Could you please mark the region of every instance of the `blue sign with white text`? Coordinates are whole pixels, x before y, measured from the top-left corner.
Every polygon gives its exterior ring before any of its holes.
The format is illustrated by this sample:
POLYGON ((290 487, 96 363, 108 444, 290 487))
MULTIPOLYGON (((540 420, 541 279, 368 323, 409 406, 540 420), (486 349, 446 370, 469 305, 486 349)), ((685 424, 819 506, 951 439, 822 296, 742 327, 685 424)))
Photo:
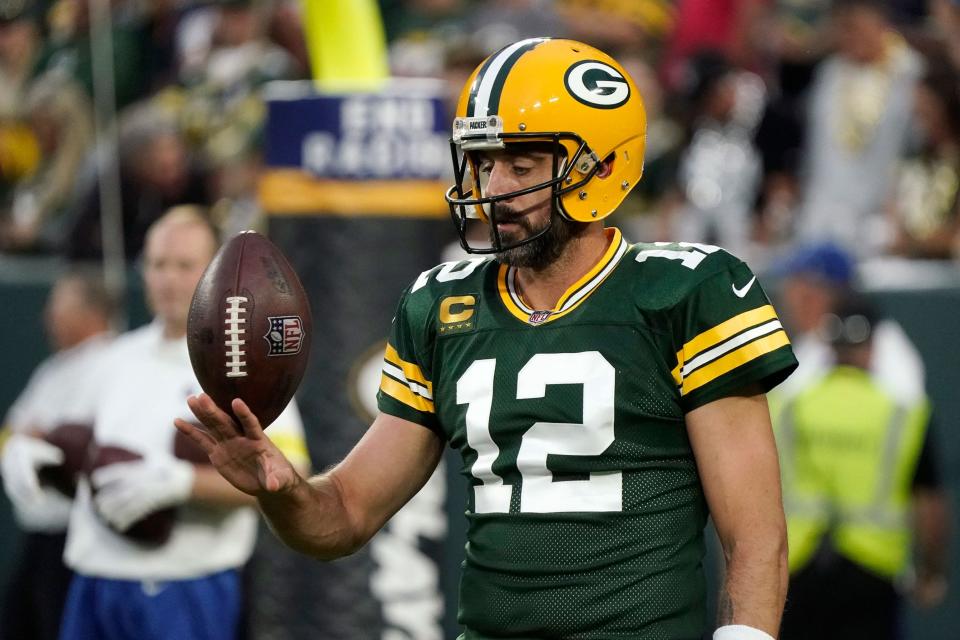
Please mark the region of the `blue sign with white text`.
POLYGON ((266 163, 271 168, 300 168, 320 178, 351 180, 439 180, 448 174, 450 163, 449 138, 450 124, 443 101, 440 85, 431 82, 398 80, 390 83, 382 92, 326 95, 299 90, 296 95, 283 95, 283 91, 269 91, 266 131, 266 163))

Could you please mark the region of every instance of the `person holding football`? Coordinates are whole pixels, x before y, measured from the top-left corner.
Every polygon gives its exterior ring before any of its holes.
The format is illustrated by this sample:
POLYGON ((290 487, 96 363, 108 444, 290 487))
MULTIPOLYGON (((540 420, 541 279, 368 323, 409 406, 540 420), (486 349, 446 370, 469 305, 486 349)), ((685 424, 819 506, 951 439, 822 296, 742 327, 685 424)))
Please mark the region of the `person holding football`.
POLYGON ((349 455, 331 471, 305 480, 264 435, 258 420, 239 398, 231 404, 240 425, 203 394, 187 401, 204 430, 178 419, 176 426, 203 447, 216 467, 237 488, 255 497, 277 535, 293 548, 320 559, 335 559, 359 549, 427 481, 447 443, 460 451, 471 486, 466 498, 468 530, 458 615, 466 639, 591 637, 695 639, 709 629, 703 568, 705 522, 712 517, 728 560, 716 640, 766 640, 777 635, 787 584, 785 529, 778 462, 764 393, 792 372, 797 363, 775 311, 747 265, 718 247, 684 243, 631 244, 605 221, 642 176, 646 114, 636 86, 616 60, 587 45, 569 40, 538 38, 519 41, 492 55, 472 74, 460 98, 452 131, 456 181, 446 195, 465 249, 490 255, 441 265, 420 275, 402 295, 390 332, 378 398, 380 413, 349 455), (471 247, 465 231, 471 218, 489 225, 490 247, 471 247))
MULTIPOLYGON (((65 560, 74 573, 61 625, 60 640, 110 639, 115 640, 235 640, 241 620, 242 594, 239 570, 250 557, 258 530, 252 499, 234 488, 206 464, 198 464, 178 450, 169 423, 176 417, 189 416, 186 398, 200 389, 189 360, 186 337, 188 312, 196 285, 219 245, 216 232, 199 207, 183 206, 171 209, 148 229, 143 260, 144 288, 154 322, 119 336, 100 360, 98 369, 86 374, 97 382, 91 396, 94 447, 127 451, 136 458, 96 467, 79 483, 67 533, 65 560), (158 512, 174 520, 164 530, 158 523, 145 528, 145 519, 159 520, 158 512)), ((289 465, 305 471, 309 466, 299 414, 292 403, 276 421, 274 436, 282 439, 289 465)))
POLYGON ((89 395, 94 383, 90 376, 114 337, 112 328, 117 302, 98 273, 72 272, 59 277, 52 287, 44 312, 44 326, 54 353, 37 367, 5 417, 0 439, 3 443, 0 460, 4 490, 11 504, 17 524, 24 534, 22 546, 17 551, 13 574, 3 595, 0 611, 0 638, 16 638, 26 640, 55 640, 59 633, 59 624, 72 575, 62 559, 72 500, 69 494, 44 481, 44 469, 67 465, 65 451, 51 442, 52 435, 67 430, 76 435, 77 450, 83 448, 83 434, 89 434, 90 410, 89 395))

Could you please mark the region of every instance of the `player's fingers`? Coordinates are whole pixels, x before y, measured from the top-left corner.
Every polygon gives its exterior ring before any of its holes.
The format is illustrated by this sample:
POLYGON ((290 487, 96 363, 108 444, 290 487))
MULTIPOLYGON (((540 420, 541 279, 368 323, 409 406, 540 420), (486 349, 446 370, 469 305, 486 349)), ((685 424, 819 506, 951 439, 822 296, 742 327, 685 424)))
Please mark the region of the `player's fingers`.
POLYGON ((192 396, 187 399, 188 406, 197 418, 207 429, 209 434, 217 441, 222 441, 236 436, 241 432, 232 417, 218 407, 207 394, 201 394, 196 396, 192 396))
POLYGON ((208 457, 216 450, 217 441, 207 430, 178 418, 174 420, 174 426, 182 433, 188 437, 200 447, 208 457))
POLYGON ((256 440, 264 438, 263 430, 258 419, 252 412, 243 400, 239 398, 235 398, 232 402, 232 409, 234 413, 240 421, 243 432, 248 438, 256 440))

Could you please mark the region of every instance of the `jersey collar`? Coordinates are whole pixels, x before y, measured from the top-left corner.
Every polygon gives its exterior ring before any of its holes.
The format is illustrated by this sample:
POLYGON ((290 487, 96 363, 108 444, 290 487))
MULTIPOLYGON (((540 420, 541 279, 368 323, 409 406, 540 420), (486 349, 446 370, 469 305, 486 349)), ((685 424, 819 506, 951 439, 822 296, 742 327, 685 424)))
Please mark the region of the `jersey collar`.
POLYGON ((504 264, 500 265, 497 278, 499 296, 507 310, 516 318, 531 325, 537 325, 550 322, 571 312, 586 300, 612 272, 629 248, 620 231, 615 228, 608 228, 604 230, 609 242, 608 248, 600 260, 582 277, 568 288, 558 301, 555 308, 548 310, 536 310, 529 307, 523 300, 516 288, 516 268, 504 264))

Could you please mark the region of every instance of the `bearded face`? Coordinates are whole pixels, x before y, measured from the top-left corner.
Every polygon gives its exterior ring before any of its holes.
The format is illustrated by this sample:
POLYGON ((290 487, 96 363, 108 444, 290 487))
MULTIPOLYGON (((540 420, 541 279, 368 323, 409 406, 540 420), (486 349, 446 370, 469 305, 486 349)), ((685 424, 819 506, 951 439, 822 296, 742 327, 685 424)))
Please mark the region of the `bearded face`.
MULTIPOLYGON (((512 223, 519 228, 498 231, 503 245, 513 245, 542 233, 532 241, 497 253, 497 260, 510 266, 528 268, 538 271, 542 270, 554 262, 560 257, 571 240, 576 237, 579 225, 564 218, 552 207, 550 215, 537 224, 531 215, 521 215, 507 205, 494 203, 494 219, 501 223, 512 223)), ((496 242, 495 233, 492 227, 490 232, 492 244, 496 242)))

